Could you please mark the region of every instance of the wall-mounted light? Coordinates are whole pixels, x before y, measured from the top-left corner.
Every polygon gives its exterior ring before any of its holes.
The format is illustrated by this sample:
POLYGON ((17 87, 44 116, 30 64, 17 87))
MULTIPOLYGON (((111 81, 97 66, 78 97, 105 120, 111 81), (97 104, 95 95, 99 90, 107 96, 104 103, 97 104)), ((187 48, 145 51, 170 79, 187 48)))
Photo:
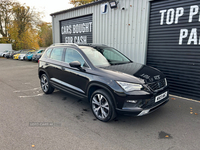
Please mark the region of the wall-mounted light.
POLYGON ((116 8, 117 8, 117 2, 115 1, 111 1, 110 3, 109 1, 110 7, 111 9, 116 8))

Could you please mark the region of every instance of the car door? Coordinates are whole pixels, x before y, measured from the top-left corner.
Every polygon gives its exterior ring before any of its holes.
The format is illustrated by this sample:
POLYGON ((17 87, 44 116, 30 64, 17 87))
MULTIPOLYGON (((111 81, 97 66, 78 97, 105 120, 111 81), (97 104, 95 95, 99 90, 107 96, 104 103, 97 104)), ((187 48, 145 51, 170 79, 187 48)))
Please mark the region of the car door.
POLYGON ((61 76, 63 83, 68 91, 74 94, 78 94, 80 96, 85 96, 86 94, 86 88, 89 81, 90 76, 91 76, 88 70, 91 70, 88 66, 83 57, 76 49, 71 48, 67 48, 65 51, 64 63, 62 67, 63 69, 61 76), (82 64, 81 65, 85 70, 86 71, 82 71, 77 68, 74 68, 69 65, 70 62, 74 62, 72 61, 78 61, 82 64))
POLYGON ((59 82, 61 79, 60 75, 62 71, 62 66, 61 66, 63 58, 64 50, 64 48, 62 47, 56 47, 54 48, 53 48, 49 57, 48 61, 45 62, 46 70, 48 73, 50 80, 55 81, 53 82, 59 83, 59 82))

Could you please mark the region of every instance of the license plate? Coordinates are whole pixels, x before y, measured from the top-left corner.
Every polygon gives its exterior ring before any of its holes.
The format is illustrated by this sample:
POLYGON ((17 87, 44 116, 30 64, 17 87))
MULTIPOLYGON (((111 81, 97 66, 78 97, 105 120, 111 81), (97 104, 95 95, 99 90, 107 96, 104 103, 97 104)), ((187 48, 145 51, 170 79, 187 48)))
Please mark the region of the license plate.
POLYGON ((166 96, 167 98, 167 90, 166 92, 160 95, 156 96, 155 101, 156 102, 157 102, 165 98, 166 96))

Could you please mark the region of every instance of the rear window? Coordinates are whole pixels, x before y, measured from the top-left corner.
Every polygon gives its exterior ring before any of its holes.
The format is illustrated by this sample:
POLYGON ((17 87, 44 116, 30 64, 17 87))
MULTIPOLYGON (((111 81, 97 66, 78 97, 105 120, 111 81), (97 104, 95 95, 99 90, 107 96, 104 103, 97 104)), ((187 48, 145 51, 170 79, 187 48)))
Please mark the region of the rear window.
POLYGON ((48 49, 46 52, 46 57, 50 58, 51 50, 53 49, 48 49))
POLYGON ((51 53, 50 58, 58 61, 62 61, 63 51, 65 49, 61 48, 54 48, 51 53))

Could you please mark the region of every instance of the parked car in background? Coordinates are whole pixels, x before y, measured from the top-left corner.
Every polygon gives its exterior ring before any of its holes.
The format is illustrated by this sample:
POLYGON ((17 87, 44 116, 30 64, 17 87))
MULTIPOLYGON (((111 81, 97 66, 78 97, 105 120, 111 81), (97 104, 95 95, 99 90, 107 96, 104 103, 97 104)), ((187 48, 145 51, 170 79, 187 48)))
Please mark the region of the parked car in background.
POLYGON ((10 54, 10 58, 14 59, 13 56, 20 53, 21 52, 23 51, 21 50, 17 50, 19 51, 14 51, 14 52, 10 54))
POLYGON ((31 61, 32 59, 32 57, 35 52, 30 52, 25 55, 25 60, 27 60, 31 61))
POLYGON ((0 54, 1 57, 5 57, 5 56, 9 51, 10 50, 6 50, 1 53, 0 54))
POLYGON ((9 53, 6 53, 4 57, 8 59, 9 57, 10 59, 10 57, 14 52, 14 50, 10 51, 7 52, 9 53))
POLYGON ((41 57, 44 51, 45 50, 41 50, 37 53, 33 54, 32 61, 34 61, 38 62, 38 61, 41 57))
POLYGON ((31 54, 35 52, 35 50, 30 50, 28 51, 24 51, 21 53, 20 54, 18 60, 25 60, 25 56, 28 54, 31 54))
POLYGON ((18 60, 19 56, 20 55, 22 51, 21 52, 13 55, 13 59, 18 60))
MULTIPOLYGON (((29 54, 28 54, 25 56, 25 60, 30 60, 28 61, 32 60, 33 56, 41 53, 45 50, 42 49, 40 50, 39 50, 33 53, 29 54)), ((34 56, 34 58, 35 58, 35 57, 34 56)))

